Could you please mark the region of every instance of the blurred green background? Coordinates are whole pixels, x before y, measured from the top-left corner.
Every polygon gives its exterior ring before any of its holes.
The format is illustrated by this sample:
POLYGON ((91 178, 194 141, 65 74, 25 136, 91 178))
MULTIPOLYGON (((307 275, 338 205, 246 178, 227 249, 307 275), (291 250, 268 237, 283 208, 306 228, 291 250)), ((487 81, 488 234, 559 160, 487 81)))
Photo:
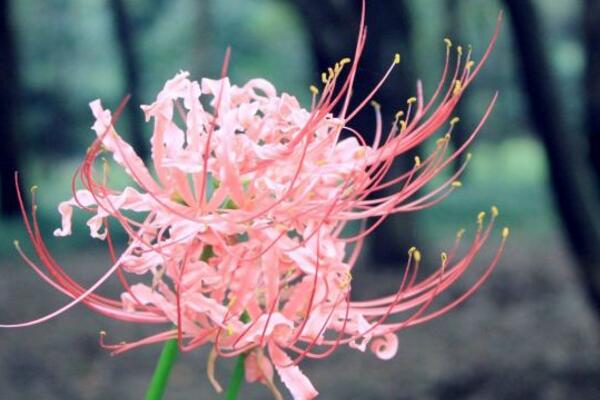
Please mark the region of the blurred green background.
MULTIPOLYGON (((600 398, 600 372, 597 323, 600 312, 600 121, 600 6, 597 1, 507 0, 367 0, 368 54, 359 72, 358 96, 382 75, 396 51, 402 52, 402 62, 378 98, 388 120, 413 92, 416 79, 423 80, 426 96, 433 92, 443 65, 445 36, 456 44, 473 45, 475 60, 479 60, 491 36, 500 10, 506 13, 498 43, 487 64, 460 104, 458 142, 474 128, 495 91, 501 92, 498 104, 472 148, 473 160, 462 179, 463 187, 440 205, 414 215, 393 220, 379 232, 377 243, 369 244, 363 264, 368 283, 385 289, 399 277, 393 270, 411 242, 419 245, 434 260, 461 227, 473 227, 477 213, 495 204, 501 209, 500 223, 511 227, 511 238, 499 271, 482 291, 454 322, 450 314, 442 322, 402 339, 398 360, 381 366, 375 361, 366 383, 357 382, 364 355, 355 353, 337 361, 358 368, 355 372, 331 362, 324 368, 309 363, 308 371, 317 374, 324 398, 428 398, 526 399, 600 398)), ((58 295, 44 289, 17 256, 12 245, 14 238, 28 242, 21 221, 15 214, 11 175, 18 168, 25 187, 38 185, 39 218, 50 245, 66 263, 97 277, 103 267, 98 244, 86 237, 85 216, 78 213, 74 237, 57 241, 50 234, 60 223, 56 205, 71 195, 71 176, 94 137, 88 103, 97 97, 113 110, 127 92, 144 105, 151 103, 164 82, 180 70, 189 70, 194 78, 218 76, 226 46, 231 46, 230 78, 238 85, 253 77, 264 77, 309 106, 309 85, 319 81, 320 71, 353 50, 361 2, 350 0, 158 0, 153 2, 138 0, 2 0, 0 110, 2 186, 0 320, 23 320, 44 312, 58 295)), ((83 308, 45 328, 0 334, 0 398, 140 398, 139 394, 128 395, 127 388, 143 387, 155 354, 113 360, 92 349, 97 331, 112 322, 89 316, 83 308), (73 344, 77 360, 50 373, 49 361, 25 362, 26 355, 56 346, 67 350, 73 344), (126 364, 141 366, 128 381, 126 364), (58 342, 45 336, 63 330, 58 342), (100 372, 94 363, 119 372, 100 372), (91 318, 85 326, 76 326, 81 318, 91 318)), ((196 357, 169 398, 195 398, 193 392, 215 397, 202 374, 203 362, 196 357)), ((119 120, 120 132, 141 151, 150 134, 136 103, 129 106, 133 111, 119 120)), ((365 131, 371 122, 367 115, 355 123, 365 131)), ((263 398, 266 392, 251 388, 248 398, 263 398)))

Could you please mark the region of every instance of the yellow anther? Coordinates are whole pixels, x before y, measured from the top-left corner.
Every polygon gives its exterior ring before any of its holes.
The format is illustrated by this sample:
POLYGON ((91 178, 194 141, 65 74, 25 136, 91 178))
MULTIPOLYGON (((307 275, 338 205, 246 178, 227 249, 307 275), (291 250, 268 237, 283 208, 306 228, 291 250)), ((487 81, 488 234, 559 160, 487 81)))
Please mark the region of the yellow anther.
POLYGON ((232 336, 233 334, 233 326, 230 324, 228 324, 226 328, 227 334, 227 336, 232 336))
POLYGON ((363 148, 357 149, 354 155, 355 158, 363 158, 365 156, 366 152, 367 151, 363 148))
POLYGON ((449 38, 445 38, 444 41, 447 47, 448 48, 452 47, 452 42, 449 38))
POLYGON ((330 67, 328 67, 328 71, 329 75, 328 78, 331 79, 335 76, 334 70, 330 67))
POLYGON ((460 120, 460 118, 459 117, 455 117, 450 120, 451 127, 452 126, 453 126, 457 124, 460 120))
POLYGON ((321 75, 321 79, 324 84, 327 84, 328 82, 327 75, 324 71, 321 75))
POLYGON ((462 187, 462 182, 457 180, 458 181, 453 181, 451 184, 452 187, 457 188, 462 187))
POLYGON ((339 63, 340 62, 336 62, 334 69, 335 71, 336 76, 341 71, 342 67, 339 63))
POLYGON ((99 332, 100 336, 106 336, 107 334, 107 332, 103 330, 102 330, 99 332))
POLYGON ((411 247, 408 251, 408 255, 410 256, 417 250, 416 247, 412 246, 414 247, 411 247))
POLYGON ((466 158, 467 161, 470 161, 472 157, 472 153, 467 153, 466 158))
POLYGON ((401 58, 400 53, 396 53, 394 56, 394 64, 399 64, 401 60, 401 58))
POLYGON ((275 230, 276 229, 281 232, 287 232, 287 230, 288 230, 286 226, 282 224, 276 224, 275 226, 275 230))
POLYGON ((345 66, 343 65, 347 64, 351 63, 351 59, 352 58, 346 57, 342 59, 341 59, 339 63, 341 66, 345 66))
POLYGON ((313 95, 317 95, 319 93, 319 89, 314 85, 310 85, 310 87, 309 88, 313 95))
POLYGON ((509 235, 510 232, 508 227, 504 227, 502 231, 502 235, 503 239, 507 239, 509 235))
POLYGON ((418 168, 421 164, 421 160, 419 156, 415 156, 414 159, 416 168, 417 166, 418 168))
POLYGON ((33 185, 35 186, 32 186, 30 190, 31 190, 32 193, 38 190, 38 186, 37 185, 33 185))
POLYGON ((421 261, 421 254, 419 250, 415 250, 413 254, 414 259, 417 263, 421 261))
POLYGON ((412 97, 407 100, 407 104, 409 104, 409 105, 416 102, 417 100, 417 98, 416 97, 412 97))
POLYGON ((445 266, 447 261, 447 259, 448 257, 446 252, 442 252, 441 254, 441 258, 442 266, 445 266))
POLYGON ((458 46, 457 48, 457 52, 459 56, 462 56, 462 52, 463 52, 462 46, 458 46))
POLYGON ((444 139, 447 141, 449 141, 451 137, 451 135, 449 132, 444 135, 444 139))
POLYGON ((14 240, 13 243, 15 247, 19 247, 20 245, 18 240, 14 240))
POLYGON ((465 232, 465 229, 461 229, 457 232, 456 237, 457 239, 461 239, 465 232))
POLYGON ((474 66, 475 62, 471 60, 472 61, 468 61, 466 64, 466 68, 469 69, 470 69, 474 66))
POLYGON ((461 92, 462 88, 462 82, 459 80, 455 80, 453 92, 454 95, 458 95, 461 92))
POLYGON ((483 224, 484 219, 486 215, 486 212, 482 211, 478 214, 477 218, 477 222, 479 225, 483 224))
POLYGON ((493 217, 497 217, 499 215, 499 211, 497 207, 496 206, 492 206, 491 209, 491 213, 493 217))
POLYGON ((371 103, 371 106, 377 109, 380 109, 381 107, 380 103, 374 100, 371 100, 370 105, 371 103))
POLYGON ((401 128, 401 130, 405 130, 407 128, 407 124, 405 120, 401 120, 399 121, 401 128))
POLYGON ((398 111, 395 115, 395 119, 398 120, 404 115, 404 112, 400 110, 401 111, 398 111))

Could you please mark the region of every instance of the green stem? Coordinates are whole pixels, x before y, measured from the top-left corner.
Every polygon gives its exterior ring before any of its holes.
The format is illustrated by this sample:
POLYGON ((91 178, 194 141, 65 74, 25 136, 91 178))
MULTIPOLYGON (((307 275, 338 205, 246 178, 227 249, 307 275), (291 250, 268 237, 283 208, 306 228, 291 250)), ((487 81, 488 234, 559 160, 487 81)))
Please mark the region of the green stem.
POLYGON ((236 400, 238 394, 240 390, 242 384, 242 380, 244 376, 244 363, 246 355, 242 353, 237 359, 237 361, 230 379, 228 387, 225 396, 225 400, 236 400))
POLYGON ((172 367, 178 353, 178 343, 177 339, 173 339, 166 341, 155 369, 153 377, 147 390, 145 400, 161 400, 164 394, 172 367))
MULTIPOLYGON (((244 376, 244 362, 246 357, 246 353, 242 353, 238 358, 228 386, 227 391, 225 396, 226 400, 236 400, 238 394, 240 390, 242 384, 242 380, 244 376)), ((246 310, 240 315, 240 321, 246 323, 250 322, 250 317, 246 310)))

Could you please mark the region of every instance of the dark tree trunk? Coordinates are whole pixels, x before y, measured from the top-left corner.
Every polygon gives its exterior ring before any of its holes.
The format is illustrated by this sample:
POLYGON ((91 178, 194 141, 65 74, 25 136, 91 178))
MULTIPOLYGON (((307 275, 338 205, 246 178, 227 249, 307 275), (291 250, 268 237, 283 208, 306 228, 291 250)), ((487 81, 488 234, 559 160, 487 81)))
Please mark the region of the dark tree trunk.
POLYGON ((600 39, 600 3, 596 0, 586 0, 584 8, 585 45, 587 60, 585 68, 585 85, 584 90, 586 102, 586 116, 587 130, 589 137, 589 156, 593 166, 596 183, 600 188, 600 39))
POLYGON ((140 72, 140 62, 136 52, 133 28, 133 21, 129 18, 126 6, 123 0, 110 0, 110 4, 118 43, 122 59, 122 63, 125 74, 127 89, 131 97, 127 110, 130 121, 131 131, 131 139, 134 147, 139 155, 143 158, 147 158, 149 152, 147 142, 144 137, 144 133, 141 112, 139 108, 141 101, 141 96, 140 92, 141 88, 139 70, 140 72))
POLYGON ((596 311, 600 311, 600 225, 598 214, 596 193, 589 187, 594 183, 577 139, 567 128, 561 116, 561 107, 558 94, 547 53, 544 47, 544 36, 535 7, 530 0, 505 0, 511 19, 516 47, 518 52, 519 69, 529 105, 531 120, 545 146, 549 163, 550 177, 554 192, 556 205, 581 272, 581 277, 589 298, 596 311))
POLYGON ((18 167, 18 153, 16 136, 20 94, 19 89, 17 62, 14 38, 10 18, 11 14, 9 0, 0 0, 0 57, 0 94, 0 129, 2 142, 0 146, 0 211, 3 216, 9 216, 16 215, 19 211, 14 182, 14 174, 18 167))
MULTIPOLYGON (((392 63, 394 52, 400 52, 403 60, 397 71, 391 76, 375 98, 380 103, 383 116, 384 130, 390 128, 394 115, 398 110, 406 108, 405 100, 415 95, 416 83, 414 71, 410 66, 413 60, 411 48, 412 38, 412 27, 405 2, 401 0, 388 1, 378 1, 368 2, 366 23, 368 27, 367 42, 359 68, 359 78, 356 82, 353 95, 353 99, 363 99, 379 80, 387 67, 392 63)), ((315 77, 345 56, 352 56, 358 31, 361 2, 354 0, 321 0, 316 8, 313 0, 293 0, 292 2, 304 17, 316 62, 315 77)), ((418 240, 415 221, 412 215, 403 214, 389 219, 375 231, 369 244, 372 257, 377 265, 394 265, 405 257, 406 250, 418 240)), ((366 108, 357 118, 349 123, 368 140, 373 138, 375 124, 374 113, 366 108)), ((405 157, 409 161, 408 165, 401 162, 393 168, 395 172, 412 165, 412 157, 405 157)))

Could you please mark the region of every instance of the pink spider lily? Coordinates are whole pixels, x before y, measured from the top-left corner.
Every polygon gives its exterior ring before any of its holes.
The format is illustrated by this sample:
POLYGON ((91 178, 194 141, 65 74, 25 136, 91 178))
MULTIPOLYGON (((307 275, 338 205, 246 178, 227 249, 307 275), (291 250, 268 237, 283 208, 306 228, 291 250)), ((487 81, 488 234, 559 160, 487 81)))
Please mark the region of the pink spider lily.
POLYGON ((325 358, 343 344, 364 352, 368 348, 383 360, 394 356, 398 348, 396 332, 439 317, 464 301, 484 283, 498 262, 509 232, 505 227, 497 253, 481 276, 466 292, 448 304, 432 309, 433 301, 463 275, 490 236, 497 213, 495 206, 486 225, 484 212, 479 215, 475 237, 463 254, 458 252, 461 234, 452 249, 442 255, 438 270, 419 281, 420 251, 411 248, 397 291, 388 296, 367 301, 351 300, 352 272, 366 237, 389 215, 423 209, 439 202, 460 186, 459 177, 468 162, 435 189, 425 191, 425 186, 463 153, 481 129, 496 100, 495 94, 477 127, 458 149, 449 149, 449 136, 458 119, 451 116, 465 89, 469 87, 489 55, 497 37, 498 26, 483 57, 477 65, 459 49, 455 61, 447 40, 446 60, 440 81, 431 98, 425 100, 420 82, 416 93, 385 134, 378 104, 374 104, 376 123, 374 141, 369 143, 348 124, 370 101, 400 60, 397 54, 384 76, 368 96, 353 108, 349 105, 366 36, 363 13, 354 57, 343 59, 323 74, 321 95, 314 85, 311 109, 303 109, 295 98, 276 89, 264 79, 254 79, 239 87, 231 84, 226 76, 228 55, 221 79, 194 81, 183 71, 167 82, 154 103, 142 107, 147 121, 153 120, 152 151, 153 174, 117 132, 114 124, 126 102, 113 115, 97 100, 89 104, 96 120, 92 128, 97 136, 72 181, 74 197, 58 206, 63 221, 55 236, 70 235, 73 207, 92 213, 87 223, 92 237, 106 242, 113 264, 91 287, 84 287, 69 276, 47 250, 37 223, 34 191, 30 213, 20 197, 24 221, 41 266, 16 247, 28 265, 43 279, 72 300, 65 306, 33 321, 1 327, 23 327, 42 323, 81 303, 106 316, 125 321, 174 327, 132 343, 107 344, 101 334, 101 345, 117 354, 147 344, 176 339, 182 352, 210 343, 213 349, 209 359, 209 379, 219 391, 220 387, 214 376, 215 359, 245 354, 246 380, 264 382, 277 397, 281 397, 273 382, 274 370, 296 399, 309 399, 319 394, 297 366, 303 358, 325 358), (388 176, 392 163, 447 127, 430 155, 399 176, 388 176), (135 185, 117 189, 109 184, 108 161, 98 159, 105 153, 133 179, 135 185), (115 274, 124 288, 120 298, 112 299, 96 294, 96 289, 115 274), (108 225, 112 217, 130 237, 124 252, 117 254, 108 225), (349 222, 371 220, 358 233, 347 237, 341 233, 349 222), (148 278, 146 283, 129 284, 127 274, 148 278))

